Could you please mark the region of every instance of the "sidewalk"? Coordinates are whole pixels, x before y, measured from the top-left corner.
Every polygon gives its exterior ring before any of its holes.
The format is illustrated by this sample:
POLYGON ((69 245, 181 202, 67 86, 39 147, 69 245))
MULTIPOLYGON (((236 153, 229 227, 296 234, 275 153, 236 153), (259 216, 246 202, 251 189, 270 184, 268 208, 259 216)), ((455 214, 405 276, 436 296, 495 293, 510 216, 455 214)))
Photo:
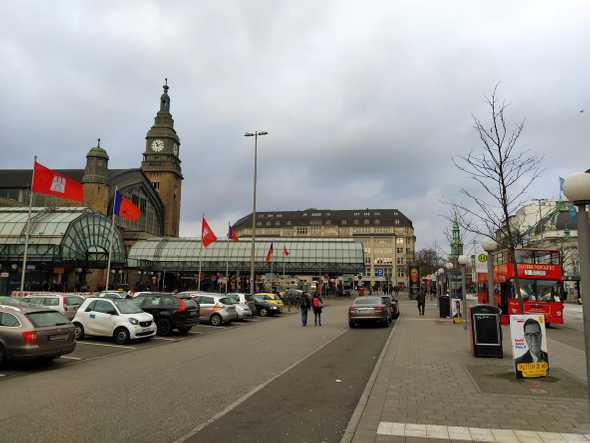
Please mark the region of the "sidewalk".
POLYGON ((427 439, 481 441, 529 442, 558 441, 590 441, 590 422, 585 381, 585 368, 584 353, 554 340, 549 339, 550 376, 545 379, 517 380, 513 372, 509 328, 504 328, 504 359, 475 358, 469 351, 467 334, 462 325, 453 325, 449 319, 439 319, 437 305, 428 301, 426 316, 419 318, 415 302, 405 301, 402 295, 400 317, 374 371, 374 384, 371 379, 365 392, 368 396, 360 401, 343 441, 363 442, 426 441, 427 439))

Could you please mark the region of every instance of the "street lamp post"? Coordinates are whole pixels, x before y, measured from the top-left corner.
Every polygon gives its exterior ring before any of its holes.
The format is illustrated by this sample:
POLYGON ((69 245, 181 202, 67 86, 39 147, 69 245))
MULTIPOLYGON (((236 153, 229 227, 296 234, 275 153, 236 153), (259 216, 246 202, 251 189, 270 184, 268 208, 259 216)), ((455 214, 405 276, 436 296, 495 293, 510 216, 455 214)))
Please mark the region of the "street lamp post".
POLYGON ((256 198, 257 176, 257 143, 258 136, 268 135, 268 131, 256 131, 252 132, 246 132, 243 136, 250 137, 254 136, 254 156, 253 179, 253 198, 252 221, 251 248, 250 271, 250 285, 251 293, 255 294, 255 252, 256 230, 256 198))
POLYGON ((497 243, 491 239, 486 239, 482 244, 483 249, 487 252, 487 268, 488 304, 495 305, 494 296, 494 283, 493 260, 493 253, 497 248, 497 243))
POLYGON ((442 285, 444 270, 443 268, 439 268, 437 271, 437 289, 439 300, 441 295, 443 295, 442 286, 442 285))
POLYGON ((446 276, 446 289, 449 294, 449 298, 451 296, 450 283, 450 272, 453 268, 454 266, 452 262, 448 262, 445 266, 447 271, 446 276))
POLYGON ((465 271, 467 263, 469 262, 469 258, 463 254, 458 257, 458 262, 460 266, 461 270, 461 279, 463 299, 463 311, 464 329, 467 329, 467 303, 466 282, 465 271))
MULTIPOLYGON (((590 386, 590 279, 590 225, 587 208, 590 203, 590 169, 584 173, 577 173, 567 178, 564 184, 564 193, 569 200, 578 207, 577 219, 578 245, 580 270, 581 288, 581 294, 583 306, 583 316, 587 378, 588 383, 590 386)), ((590 390, 588 390, 589 399, 590 401, 590 390)))

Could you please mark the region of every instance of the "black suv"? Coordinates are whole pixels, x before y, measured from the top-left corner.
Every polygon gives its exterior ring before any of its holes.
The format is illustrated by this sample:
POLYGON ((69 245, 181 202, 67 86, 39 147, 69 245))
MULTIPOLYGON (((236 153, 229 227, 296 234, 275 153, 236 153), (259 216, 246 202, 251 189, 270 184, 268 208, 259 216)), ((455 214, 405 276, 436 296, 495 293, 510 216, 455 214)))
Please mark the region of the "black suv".
POLYGON ((139 307, 144 311, 152 315, 157 326, 157 334, 163 336, 170 335, 173 329, 177 329, 180 333, 185 334, 195 325, 199 323, 200 310, 198 304, 188 298, 179 298, 172 294, 164 293, 151 293, 147 294, 139 294, 134 300, 139 307))

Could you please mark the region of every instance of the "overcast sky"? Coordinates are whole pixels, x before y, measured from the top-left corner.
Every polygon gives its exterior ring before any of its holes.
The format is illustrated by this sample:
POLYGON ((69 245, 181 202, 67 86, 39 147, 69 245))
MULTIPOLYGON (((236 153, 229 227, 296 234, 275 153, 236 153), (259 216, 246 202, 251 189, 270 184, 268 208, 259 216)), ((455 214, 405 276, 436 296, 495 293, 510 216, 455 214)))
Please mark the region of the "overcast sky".
POLYGON ((530 197, 556 198, 559 177, 590 168, 590 31, 590 4, 586 1, 373 1, 140 1, 2 2, 0 36, 2 103, 0 110, 0 168, 28 168, 37 153, 41 162, 52 168, 83 168, 87 151, 100 135, 112 168, 139 167, 146 134, 157 110, 164 76, 169 78, 172 113, 181 142, 183 181, 181 234, 198 236, 200 215, 204 212, 221 238, 228 224, 251 211, 253 140, 242 136, 245 130, 266 129, 270 134, 260 140, 258 204, 259 210, 297 210, 309 208, 397 208, 413 220, 419 248, 445 243, 442 198, 454 198, 465 181, 455 170, 450 159, 479 146, 470 115, 486 116, 484 98, 499 81, 499 95, 511 103, 508 116, 511 121, 527 118, 521 145, 544 155, 545 172, 530 197))

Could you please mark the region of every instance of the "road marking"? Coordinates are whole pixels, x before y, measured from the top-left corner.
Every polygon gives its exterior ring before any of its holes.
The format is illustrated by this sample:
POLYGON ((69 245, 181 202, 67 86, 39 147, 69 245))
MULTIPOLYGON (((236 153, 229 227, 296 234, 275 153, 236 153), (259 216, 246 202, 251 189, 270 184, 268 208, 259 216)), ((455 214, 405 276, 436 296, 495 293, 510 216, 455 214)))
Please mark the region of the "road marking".
POLYGON ((190 334, 197 334, 195 335, 203 334, 203 332, 193 331, 189 331, 190 334))
POLYGON ((177 341, 177 340, 173 338, 169 338, 153 336, 152 339, 153 340, 158 340, 169 341, 173 341, 171 342, 177 341))
POLYGON ((206 421, 194 428, 186 434, 175 441, 175 443, 182 443, 192 437, 210 424, 218 420, 230 412, 244 402, 271 383, 291 370, 333 342, 344 334, 350 330, 347 328, 325 343, 289 366, 285 369, 261 384, 232 403, 223 410, 206 421))
POLYGON ((377 435, 383 435, 401 437, 412 437, 433 438, 445 440, 460 440, 490 442, 500 441, 505 443, 528 441, 557 441, 565 442, 577 441, 581 442, 590 441, 590 435, 570 433, 558 433, 502 429, 497 429, 470 427, 438 425, 407 423, 387 422, 380 422, 377 429, 377 435))
POLYGON ((134 350, 137 348, 132 346, 117 345, 104 343, 100 343, 84 341, 77 341, 78 344, 83 344, 95 346, 107 347, 123 349, 134 350))
POLYGON ((4 374, 0 374, 0 377, 5 377, 8 375, 4 374))
POLYGON ((202 324, 197 325, 200 327, 212 328, 217 329, 224 329, 227 327, 223 326, 217 326, 202 324))
POLYGON ((78 361, 83 359, 79 357, 67 356, 63 355, 59 357, 62 359, 74 360, 78 361))

